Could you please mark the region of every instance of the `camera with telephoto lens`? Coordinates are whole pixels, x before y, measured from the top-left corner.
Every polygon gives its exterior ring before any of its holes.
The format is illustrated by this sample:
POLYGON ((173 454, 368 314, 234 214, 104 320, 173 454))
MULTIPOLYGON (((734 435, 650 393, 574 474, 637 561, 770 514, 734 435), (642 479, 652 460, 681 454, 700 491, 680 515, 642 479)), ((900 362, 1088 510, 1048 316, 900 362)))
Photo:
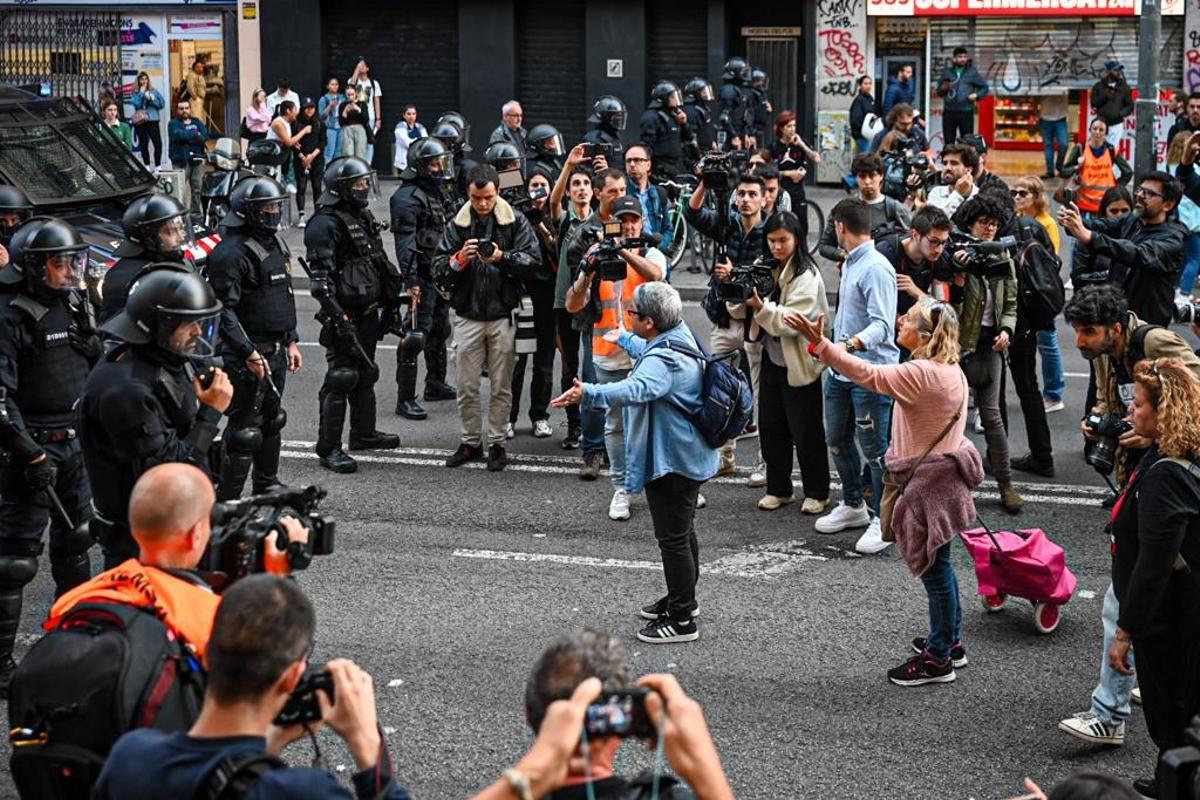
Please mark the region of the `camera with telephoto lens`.
POLYGON ((776 287, 775 271, 779 266, 778 260, 768 256, 763 256, 749 264, 732 266, 728 281, 722 281, 719 285, 720 296, 724 299, 735 302, 742 302, 751 297, 756 290, 759 297, 765 299, 773 293, 776 287))
POLYGON ((706 190, 721 193, 728 193, 741 171, 749 163, 749 153, 744 150, 722 152, 710 151, 705 153, 700 162, 701 175, 706 190))
POLYGON ((286 552, 291 569, 298 570, 307 568, 313 556, 328 555, 334 551, 335 525, 334 519, 320 515, 316 509, 327 492, 316 485, 300 489, 284 488, 234 501, 215 503, 210 514, 212 533, 208 549, 201 562, 200 569, 224 574, 230 583, 247 575, 265 572, 266 538, 274 531, 277 535, 276 547, 286 552), (308 543, 292 542, 281 521, 287 515, 297 520, 308 532, 308 543))
POLYGON ((627 276, 627 263, 620 255, 620 250, 634 250, 654 246, 661 241, 661 237, 648 237, 626 238, 621 236, 621 226, 619 221, 614 220, 603 223, 603 235, 594 254, 594 260, 586 269, 596 272, 599 280, 612 282, 625 280, 627 276))
POLYGON ((892 149, 880 153, 884 165, 883 194, 903 202, 913 190, 908 184, 909 176, 919 175, 924 185, 929 179, 930 162, 928 156, 916 150, 915 141, 911 138, 898 138, 892 149))
POLYGON ((1185 745, 1162 752, 1159 758, 1155 778, 1157 797, 1167 800, 1200 800, 1200 716, 1195 716, 1184 732, 1185 745))
POLYGON ((1101 475, 1110 475, 1115 467, 1115 456, 1119 438, 1134 428, 1115 413, 1107 412, 1102 414, 1091 414, 1085 420, 1086 426, 1090 428, 1094 436, 1092 448, 1086 457, 1087 462, 1101 475))
POLYGON ((476 245, 478 256, 482 259, 487 259, 492 257, 496 249, 494 241, 487 237, 477 239, 476 245))
POLYGON ((1173 317, 1175 322, 1190 324, 1197 324, 1197 309, 1200 308, 1200 302, 1190 297, 1180 298, 1175 301, 1173 317))
POLYGON ((951 233, 948 249, 955 254, 963 250, 966 254, 966 264, 954 258, 955 269, 960 269, 984 280, 992 280, 1009 277, 1011 255, 1017 248, 1017 240, 1012 236, 1006 236, 996 240, 982 240, 966 232, 955 231, 951 233))

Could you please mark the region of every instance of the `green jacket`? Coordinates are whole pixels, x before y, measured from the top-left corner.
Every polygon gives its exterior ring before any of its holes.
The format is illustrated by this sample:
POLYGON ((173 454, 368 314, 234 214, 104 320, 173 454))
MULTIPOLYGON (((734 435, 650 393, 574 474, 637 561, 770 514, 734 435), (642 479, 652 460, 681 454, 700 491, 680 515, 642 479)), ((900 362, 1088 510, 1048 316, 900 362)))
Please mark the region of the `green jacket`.
MULTIPOLYGON (((986 296, 986 288, 983 279, 968 273, 961 302, 956 308, 960 325, 960 342, 964 352, 973 352, 978 349, 986 296)), ((1008 263, 1008 277, 991 280, 993 296, 993 313, 997 330, 1006 330, 1011 338, 1015 329, 1017 308, 1018 284, 1012 259, 1008 263)))

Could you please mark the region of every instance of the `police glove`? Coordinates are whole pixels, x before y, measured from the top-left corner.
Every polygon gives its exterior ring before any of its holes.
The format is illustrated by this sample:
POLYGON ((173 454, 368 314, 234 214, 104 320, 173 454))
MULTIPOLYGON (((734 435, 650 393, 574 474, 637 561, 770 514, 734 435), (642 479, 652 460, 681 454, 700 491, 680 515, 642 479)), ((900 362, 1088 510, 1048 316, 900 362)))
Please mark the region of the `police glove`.
POLYGON ((338 340, 345 344, 351 344, 357 340, 357 330, 353 323, 348 320, 343 319, 336 323, 336 335, 338 340))
POLYGON ((70 345, 90 360, 97 360, 101 355, 103 351, 102 343, 98 335, 94 332, 87 332, 79 326, 73 325, 68 328, 68 336, 70 345))
POLYGON ((27 488, 32 491, 41 491, 54 484, 57 470, 52 462, 44 452, 38 459, 26 465, 24 469, 24 480, 27 488))

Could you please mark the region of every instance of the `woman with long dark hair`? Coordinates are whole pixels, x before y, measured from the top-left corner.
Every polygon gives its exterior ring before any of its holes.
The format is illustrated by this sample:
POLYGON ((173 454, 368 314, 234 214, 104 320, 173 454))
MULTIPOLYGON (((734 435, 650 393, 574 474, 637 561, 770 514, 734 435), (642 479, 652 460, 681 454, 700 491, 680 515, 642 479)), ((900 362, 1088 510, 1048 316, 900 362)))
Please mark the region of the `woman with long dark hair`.
POLYGON ((132 120, 143 162, 148 166, 158 167, 161 163, 162 145, 160 126, 160 112, 165 106, 165 100, 160 92, 153 87, 148 73, 142 71, 137 74, 135 89, 130 99, 134 112, 132 120))
POLYGON ((803 216, 806 197, 803 182, 806 176, 808 163, 819 164, 821 160, 820 154, 808 146, 797 132, 797 117, 793 111, 785 109, 777 115, 775 123, 775 142, 770 148, 776 165, 780 171, 781 188, 790 195, 792 211, 803 216))

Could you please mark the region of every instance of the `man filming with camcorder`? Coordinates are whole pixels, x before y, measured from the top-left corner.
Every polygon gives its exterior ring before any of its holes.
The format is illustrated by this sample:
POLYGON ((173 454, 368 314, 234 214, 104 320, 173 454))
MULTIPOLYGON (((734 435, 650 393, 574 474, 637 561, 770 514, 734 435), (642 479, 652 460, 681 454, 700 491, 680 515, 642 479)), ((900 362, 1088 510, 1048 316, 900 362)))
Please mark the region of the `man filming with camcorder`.
POLYGON ((310 665, 315 629, 315 614, 311 603, 294 582, 263 574, 238 582, 226 593, 217 612, 208 652, 210 671, 201 714, 186 733, 139 729, 123 736, 114 747, 93 794, 98 800, 173 797, 217 797, 226 783, 242 787, 246 798, 380 798, 406 800, 410 795, 393 776, 390 757, 378 720, 371 676, 345 658, 331 661, 318 671, 310 665), (311 736, 324 723, 342 737, 355 763, 352 793, 332 773, 320 768, 288 767, 277 757, 284 747, 307 733, 311 736))

